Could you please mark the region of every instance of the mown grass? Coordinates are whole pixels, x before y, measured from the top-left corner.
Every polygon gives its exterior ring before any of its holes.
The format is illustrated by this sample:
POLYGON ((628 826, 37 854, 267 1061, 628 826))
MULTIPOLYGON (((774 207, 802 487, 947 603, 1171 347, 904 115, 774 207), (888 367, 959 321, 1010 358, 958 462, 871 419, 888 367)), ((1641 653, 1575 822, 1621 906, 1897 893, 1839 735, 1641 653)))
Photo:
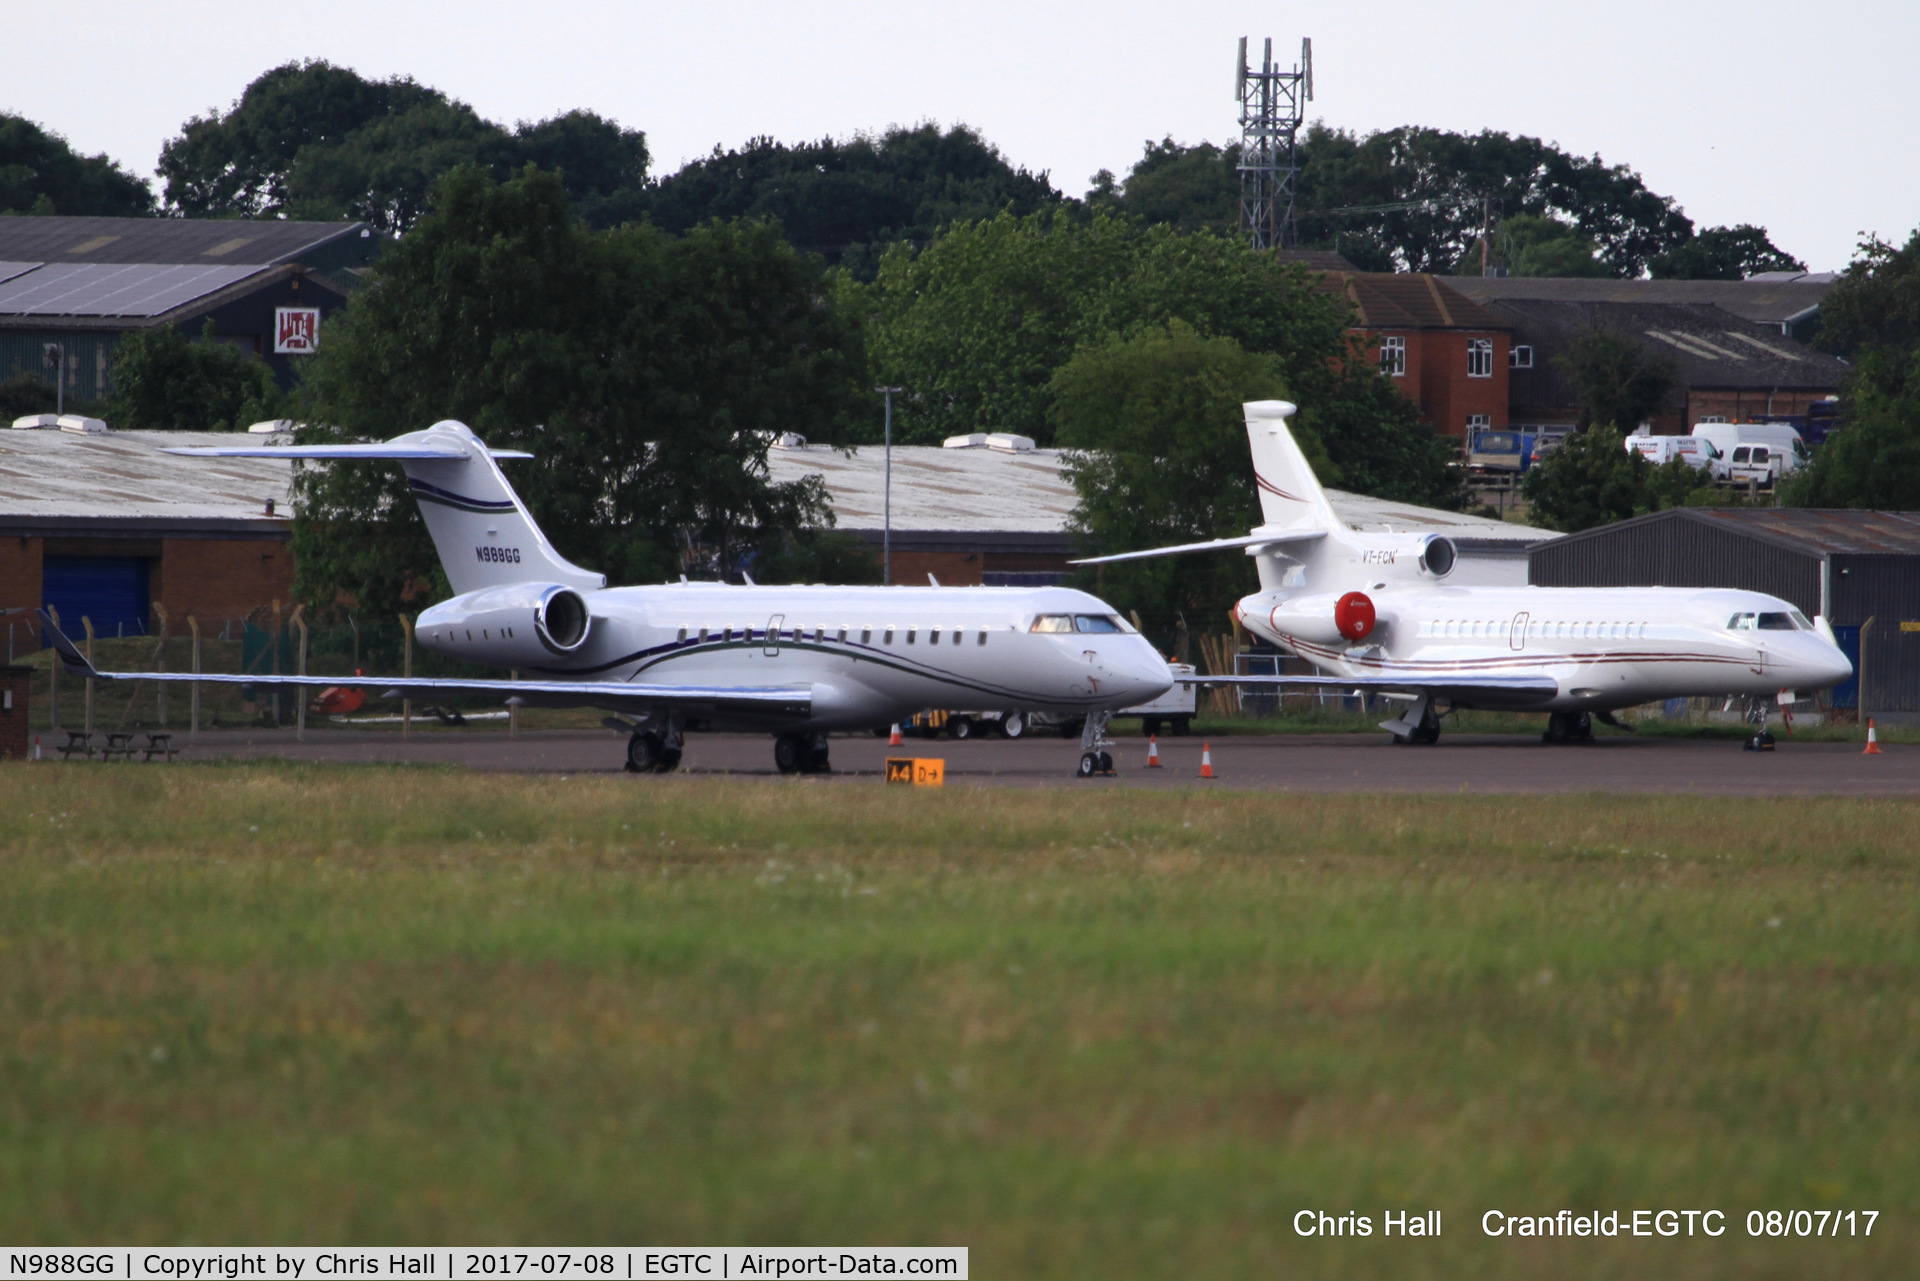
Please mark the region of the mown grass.
POLYGON ((614 778, 520 779, 439 770, 249 765, 120 772, 43 765, 0 767, 10 820, 0 832, 0 1235, 14 1242, 952 1243, 970 1245, 977 1276, 1892 1276, 1910 1271, 1920 1170, 1920 921, 1911 802, 1715 800, 1678 797, 1360 797, 886 789, 614 778), (1532 1244, 1483 1238, 1481 1211, 1550 1212, 1561 1207, 1724 1209, 1724 1238, 1532 1244), (1298 1209, 1445 1211, 1440 1241, 1300 1239, 1289 1224, 1298 1209), (1747 1209, 1880 1209, 1871 1241, 1748 1239, 1747 1209))

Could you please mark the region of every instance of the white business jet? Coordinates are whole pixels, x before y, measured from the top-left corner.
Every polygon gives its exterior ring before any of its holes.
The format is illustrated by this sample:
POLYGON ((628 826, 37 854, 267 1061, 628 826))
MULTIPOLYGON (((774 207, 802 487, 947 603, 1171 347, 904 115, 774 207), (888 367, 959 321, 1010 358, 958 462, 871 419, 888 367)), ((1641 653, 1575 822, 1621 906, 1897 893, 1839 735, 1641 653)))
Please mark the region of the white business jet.
POLYGON ((1264 523, 1248 536, 1095 558, 1077 563, 1105 563, 1226 548, 1243 548, 1256 558, 1261 590, 1238 601, 1235 614, 1248 632, 1310 661, 1324 677, 1217 677, 1209 682, 1332 688, 1376 693, 1406 703, 1403 714, 1382 724, 1402 743, 1435 743, 1440 735, 1439 705, 1547 712, 1549 742, 1591 738, 1594 717, 1613 725, 1615 709, 1676 696, 1759 697, 1829 688, 1853 672, 1824 618, 1810 620, 1787 601, 1750 591, 1660 587, 1581 588, 1448 586, 1456 549, 1445 536, 1355 532, 1338 520, 1285 422, 1296 410, 1287 402, 1263 401, 1244 405, 1264 523))
MULTIPOLYGON (((486 693, 540 707, 590 706, 623 715, 630 725, 627 766, 641 772, 669 772, 681 762, 686 723, 775 734, 775 765, 786 774, 829 770, 828 731, 882 728, 928 707, 961 706, 1086 715, 1080 774, 1112 771, 1105 726, 1112 711, 1155 698, 1173 684, 1166 662, 1114 609, 1087 593, 1061 588, 763 586, 693 583, 607 588, 605 577, 567 562, 537 527, 495 460, 529 455, 487 449, 464 424, 447 420, 381 444, 183 448, 166 451, 190 456, 400 461, 456 595, 419 615, 415 635, 425 649, 530 676, 511 680, 415 679, 379 682, 402 696, 486 693)), ((69 671, 99 679, 329 685, 340 678, 97 672, 50 620, 46 623, 69 671)))

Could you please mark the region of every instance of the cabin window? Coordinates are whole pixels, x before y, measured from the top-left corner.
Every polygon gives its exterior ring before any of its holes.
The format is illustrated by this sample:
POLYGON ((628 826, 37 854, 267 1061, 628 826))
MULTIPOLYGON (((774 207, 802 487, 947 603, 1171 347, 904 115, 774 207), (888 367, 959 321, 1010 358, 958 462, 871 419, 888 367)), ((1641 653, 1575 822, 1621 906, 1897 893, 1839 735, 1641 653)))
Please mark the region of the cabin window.
POLYGON ((951 632, 953 644, 957 645, 962 643, 962 628, 954 627, 951 632))
POLYGON ((936 645, 940 642, 941 629, 936 626, 929 629, 929 643, 936 645))
POLYGON ((883 638, 883 643, 890 646, 894 641, 894 626, 889 625, 884 629, 883 638))
POLYGON ((1737 630, 1750 630, 1754 628, 1756 619, 1755 613, 1749 612, 1743 612, 1732 615, 1727 625, 1728 629, 1737 630))
POLYGON ((678 641, 684 643, 688 638, 688 628, 683 626, 678 631, 678 641))
POLYGON ((839 642, 844 643, 848 640, 849 630, 847 626, 843 625, 838 630, 838 634, 837 638, 839 642))
POLYGON ((861 644, 870 644, 872 639, 872 628, 869 626, 862 629, 860 635, 861 644))
POLYGON ((978 634, 978 645, 983 646, 987 644, 988 636, 988 630, 985 628, 981 628, 978 634))
POLYGON ((906 644, 912 644, 916 643, 917 635, 917 626, 911 626, 907 629, 906 636, 906 644))
POLYGON ((1060 614, 1058 615, 1037 615, 1030 629, 1034 632, 1059 633, 1074 631, 1073 616, 1060 614))

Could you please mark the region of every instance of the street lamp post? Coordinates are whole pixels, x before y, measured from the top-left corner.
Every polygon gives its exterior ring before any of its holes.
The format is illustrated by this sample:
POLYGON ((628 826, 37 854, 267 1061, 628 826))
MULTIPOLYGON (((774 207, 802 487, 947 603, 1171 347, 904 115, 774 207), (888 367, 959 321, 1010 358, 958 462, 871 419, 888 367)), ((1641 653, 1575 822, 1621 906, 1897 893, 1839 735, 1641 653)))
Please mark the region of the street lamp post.
POLYGON ((883 585, 891 585, 890 558, 891 526, 890 512, 891 470, 891 409, 893 396, 902 389, 896 387, 876 387, 885 399, 885 461, 883 539, 883 585))

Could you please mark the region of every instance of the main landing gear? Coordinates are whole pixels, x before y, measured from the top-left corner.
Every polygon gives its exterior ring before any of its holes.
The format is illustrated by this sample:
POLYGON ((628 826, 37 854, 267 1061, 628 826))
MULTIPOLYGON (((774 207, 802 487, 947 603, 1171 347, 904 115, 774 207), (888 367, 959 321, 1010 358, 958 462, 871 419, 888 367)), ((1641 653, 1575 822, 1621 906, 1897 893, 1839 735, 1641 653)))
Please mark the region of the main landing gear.
POLYGON ((1081 733, 1082 753, 1075 777, 1113 776, 1114 772, 1114 761, 1108 749, 1113 745, 1106 733, 1111 714, 1105 710, 1089 713, 1081 733))
POLYGON ((1543 742, 1554 744, 1591 741, 1593 737, 1592 715, 1585 711, 1575 712, 1556 712, 1549 715, 1548 727, 1543 737, 1543 742))
POLYGON ((628 743, 626 771, 637 773, 668 773, 677 769, 681 761, 684 747, 684 732, 680 718, 670 715, 657 715, 637 723, 628 743))
POLYGON ((1430 697, 1423 696, 1398 718, 1381 724, 1381 728, 1386 729, 1393 734, 1394 742, 1401 745, 1432 745, 1438 742, 1441 730, 1440 718, 1430 697))
POLYGON ((831 772, 828 740, 824 734, 809 733, 782 734, 775 739, 774 756, 776 768, 783 774, 818 774, 831 772))

